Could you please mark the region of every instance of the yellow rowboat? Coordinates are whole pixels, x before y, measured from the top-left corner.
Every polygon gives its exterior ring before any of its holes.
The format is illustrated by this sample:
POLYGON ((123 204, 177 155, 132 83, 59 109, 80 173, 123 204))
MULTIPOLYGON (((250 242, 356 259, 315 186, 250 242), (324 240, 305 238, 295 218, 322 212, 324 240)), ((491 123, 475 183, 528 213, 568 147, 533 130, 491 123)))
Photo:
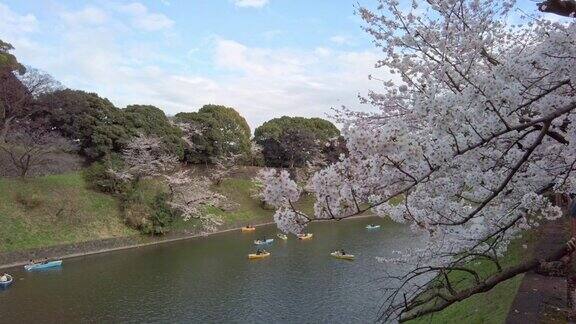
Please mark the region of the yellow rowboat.
POLYGON ((248 257, 250 259, 262 259, 267 257, 271 255, 270 254, 269 252, 263 252, 260 254, 255 254, 257 253, 249 254, 248 257))
POLYGON ((280 233, 278 233, 277 236, 278 237, 283 240, 287 240, 288 238, 288 236, 284 234, 280 233))
POLYGON ((248 232, 255 231, 256 228, 251 226, 244 226, 246 227, 242 227, 241 230, 243 232, 248 232))
POLYGON ((312 233, 308 233, 304 234, 298 234, 297 237, 298 239, 303 240, 312 239, 313 235, 312 233))
POLYGON ((331 256, 332 256, 339 259, 350 260, 354 260, 355 256, 350 254, 342 254, 341 252, 337 251, 333 252, 332 251, 331 256))

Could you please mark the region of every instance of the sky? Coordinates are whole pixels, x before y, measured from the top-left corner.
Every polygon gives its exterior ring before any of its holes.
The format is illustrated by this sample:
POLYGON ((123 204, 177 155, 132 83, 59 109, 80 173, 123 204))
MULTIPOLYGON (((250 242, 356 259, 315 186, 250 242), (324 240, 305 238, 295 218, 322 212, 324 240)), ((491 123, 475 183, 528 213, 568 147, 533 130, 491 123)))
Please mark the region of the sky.
POLYGON ((221 104, 235 108, 247 119, 252 129, 269 119, 282 116, 326 117, 333 107, 346 106, 355 110, 370 110, 359 103, 358 96, 377 86, 367 75, 381 73, 373 68, 380 55, 368 36, 361 28, 362 22, 354 13, 357 4, 375 7, 375 0, 167 0, 131 1, 110 0, 92 1, 18 0, 10 1, 0 0, 0 38, 16 47, 14 53, 23 64, 44 70, 68 87, 97 93, 121 108, 131 104, 150 104, 160 107, 169 115, 184 111, 196 111, 204 104, 221 104))

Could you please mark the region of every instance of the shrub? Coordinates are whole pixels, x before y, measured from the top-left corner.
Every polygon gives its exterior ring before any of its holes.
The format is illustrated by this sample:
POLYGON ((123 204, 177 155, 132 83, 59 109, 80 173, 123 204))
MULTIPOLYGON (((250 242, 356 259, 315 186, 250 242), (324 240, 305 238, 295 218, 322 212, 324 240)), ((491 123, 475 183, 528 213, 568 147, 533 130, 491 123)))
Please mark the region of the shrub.
POLYGON ((150 193, 142 186, 136 186, 125 194, 122 204, 126 223, 129 226, 138 230, 143 234, 156 235, 162 235, 166 233, 168 226, 175 220, 175 213, 169 207, 167 202, 168 196, 165 192, 159 191, 155 192, 150 199, 150 193))
POLYGON ((167 203, 167 194, 163 193, 158 193, 154 199, 153 207, 153 213, 151 216, 153 234, 163 234, 166 232, 166 228, 174 221, 175 217, 174 213, 169 207, 167 203))
POLYGON ((112 194, 123 194, 130 190, 132 184, 121 180, 112 175, 109 170, 114 167, 115 162, 109 161, 105 161, 101 162, 95 162, 88 168, 84 170, 83 175, 86 181, 92 189, 102 192, 112 194))

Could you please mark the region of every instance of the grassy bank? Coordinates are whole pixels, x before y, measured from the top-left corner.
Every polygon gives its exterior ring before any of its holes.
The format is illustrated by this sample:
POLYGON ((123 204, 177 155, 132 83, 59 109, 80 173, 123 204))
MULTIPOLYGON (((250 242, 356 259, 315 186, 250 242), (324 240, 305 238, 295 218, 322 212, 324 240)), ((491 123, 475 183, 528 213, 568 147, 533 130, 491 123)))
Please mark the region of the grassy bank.
MULTIPOLYGON (((510 280, 502 283, 485 293, 475 295, 461 302, 454 304, 440 312, 426 316, 422 318, 407 322, 413 324, 438 323, 504 323, 508 313, 522 280, 523 275, 519 275, 510 280)), ((524 246, 534 242, 535 238, 533 234, 529 233, 512 243, 502 261, 503 268, 504 266, 516 264, 523 260, 529 252, 524 246)), ((486 275, 495 271, 495 267, 491 263, 485 262, 477 262, 471 267, 481 275, 486 275)), ((455 276, 451 276, 451 280, 456 282, 460 279, 464 279, 463 274, 462 277, 455 276)), ((467 280, 464 280, 462 284, 466 284, 467 280)))
MULTIPOLYGON (((80 171, 72 173, 24 179, 12 178, 0 178, 0 252, 5 252, 116 237, 139 235, 139 232, 126 225, 125 218, 126 214, 138 215, 148 212, 146 205, 153 200, 158 192, 167 190, 158 181, 144 179, 134 193, 138 198, 135 203, 122 207, 118 198, 89 189, 80 171)), ((224 181, 211 189, 224 195, 237 206, 233 210, 225 211, 212 207, 206 207, 206 213, 212 213, 221 217, 226 225, 243 225, 247 223, 260 223, 271 221, 273 211, 262 206, 258 200, 251 197, 253 185, 249 177, 239 176, 224 181)), ((196 229, 200 224, 196 220, 185 221, 178 218, 166 228, 170 231, 178 231, 196 229)), ((305 197, 300 205, 303 210, 312 211, 312 198, 305 197)))
POLYGON ((110 196, 87 189, 85 181, 79 172, 65 174, 26 179, 0 178, 0 252, 10 251, 105 238, 132 235, 138 233, 125 226, 120 215, 119 204, 117 200, 110 196))

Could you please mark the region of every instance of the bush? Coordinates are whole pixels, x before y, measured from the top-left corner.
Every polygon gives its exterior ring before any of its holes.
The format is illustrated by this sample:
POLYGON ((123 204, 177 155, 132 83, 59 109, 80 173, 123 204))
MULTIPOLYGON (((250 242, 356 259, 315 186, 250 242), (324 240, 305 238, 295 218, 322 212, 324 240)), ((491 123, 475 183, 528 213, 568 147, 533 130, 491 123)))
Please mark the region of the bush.
POLYGON ((84 171, 83 175, 87 183, 94 189, 106 193, 114 195, 120 198, 122 211, 125 223, 130 227, 139 230, 142 234, 161 235, 167 233, 167 227, 175 220, 175 215, 169 207, 167 202, 168 196, 163 185, 154 179, 148 179, 137 181, 122 181, 113 176, 109 171, 111 169, 117 169, 121 167, 121 161, 112 159, 96 162, 84 171))
POLYGON ((167 203, 168 196, 164 193, 160 193, 155 196, 153 207, 153 215, 152 213, 151 218, 153 229, 153 234, 163 234, 166 232, 166 228, 174 221, 175 217, 174 213, 169 207, 167 203))
POLYGON ((111 174, 109 170, 114 167, 115 162, 109 161, 105 161, 101 162, 95 162, 88 168, 83 171, 83 175, 90 188, 102 192, 112 194, 123 194, 129 191, 131 187, 130 183, 118 179, 111 174))
POLYGON ((144 188, 147 187, 141 184, 134 187, 125 194, 122 204, 126 223, 129 226, 138 230, 143 234, 156 235, 162 235, 166 233, 168 226, 175 220, 175 214, 169 207, 167 202, 168 196, 165 192, 158 190, 154 193, 147 192, 149 188, 144 188))

